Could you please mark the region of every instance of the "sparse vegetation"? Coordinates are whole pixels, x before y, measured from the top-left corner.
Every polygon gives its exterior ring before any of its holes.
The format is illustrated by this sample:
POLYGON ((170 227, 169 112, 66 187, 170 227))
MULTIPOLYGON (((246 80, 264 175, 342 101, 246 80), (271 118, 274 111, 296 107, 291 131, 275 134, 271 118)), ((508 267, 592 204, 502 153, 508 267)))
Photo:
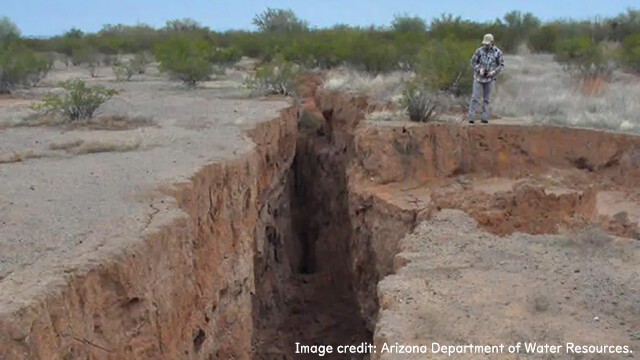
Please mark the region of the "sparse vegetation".
POLYGON ((32 105, 32 108, 45 115, 61 115, 65 118, 74 121, 92 118, 97 109, 105 102, 118 93, 117 90, 107 88, 101 85, 88 86, 84 81, 77 79, 62 82, 58 84, 64 90, 64 94, 54 93, 49 93, 43 98, 42 102, 32 105))
POLYGON ((611 53, 588 36, 580 36, 559 41, 556 46, 556 54, 555 59, 562 64, 569 73, 582 79, 605 78, 609 78, 614 70, 616 64, 611 53))
POLYGON ((259 92, 283 95, 286 96, 292 95, 296 92, 295 85, 295 76, 300 72, 300 67, 279 57, 270 63, 264 65, 258 69, 255 74, 249 77, 245 81, 245 86, 255 91, 259 92))
POLYGON ((118 81, 129 81, 133 75, 145 73, 150 62, 150 55, 143 53, 138 53, 132 58, 125 60, 116 60, 112 66, 112 69, 118 81))
POLYGON ((418 122, 427 122, 432 120, 432 116, 436 107, 436 102, 435 95, 425 86, 421 83, 417 82, 410 82, 406 87, 402 94, 401 103, 405 109, 411 121, 418 122))

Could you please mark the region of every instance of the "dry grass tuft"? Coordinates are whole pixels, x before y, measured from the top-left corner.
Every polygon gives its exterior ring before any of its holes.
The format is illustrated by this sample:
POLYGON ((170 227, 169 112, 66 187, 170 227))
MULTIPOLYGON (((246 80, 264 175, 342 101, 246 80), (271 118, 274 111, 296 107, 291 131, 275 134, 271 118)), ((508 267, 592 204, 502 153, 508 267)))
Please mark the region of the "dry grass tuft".
POLYGON ((404 72, 394 72, 387 74, 379 74, 375 76, 369 74, 346 68, 338 68, 329 72, 322 87, 327 90, 353 93, 368 96, 370 101, 374 103, 386 104, 392 102, 397 102, 401 95, 404 88, 405 83, 412 78, 411 74, 404 72))
POLYGON ((50 144, 49 149, 52 150, 66 150, 80 146, 84 141, 79 139, 75 140, 58 143, 54 143, 50 144))
POLYGON ((46 154, 37 151, 32 149, 30 149, 23 152, 13 152, 4 154, 0 154, 0 164, 4 164, 22 162, 28 159, 32 159, 41 158, 46 156, 46 154))
POLYGON ((139 138, 132 141, 100 140, 94 140, 88 141, 80 139, 58 143, 53 143, 48 147, 52 150, 64 150, 72 154, 76 155, 96 153, 107 152, 125 152, 137 150, 141 147, 143 139, 139 138))
POLYGON ((110 131, 116 131, 129 130, 156 125, 151 117, 139 116, 132 117, 121 115, 107 115, 80 121, 70 121, 60 116, 44 115, 35 113, 27 116, 20 122, 14 124, 13 126, 19 127, 21 126, 34 127, 43 126, 62 127, 66 129, 112 130, 110 131))

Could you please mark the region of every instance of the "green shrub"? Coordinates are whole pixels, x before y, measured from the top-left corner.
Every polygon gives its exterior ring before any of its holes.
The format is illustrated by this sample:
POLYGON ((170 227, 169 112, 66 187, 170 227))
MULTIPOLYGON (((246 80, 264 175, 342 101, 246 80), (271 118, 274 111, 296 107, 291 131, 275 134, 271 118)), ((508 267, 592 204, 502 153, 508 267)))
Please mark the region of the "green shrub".
POLYGON ((548 24, 540 27, 533 31, 529 37, 528 41, 528 45, 530 49, 534 52, 539 53, 552 53, 555 51, 556 43, 561 36, 559 27, 553 24, 548 24))
POLYGON ((18 38, 20 35, 20 31, 18 27, 9 18, 5 16, 6 17, 0 17, 0 42, 11 39, 18 38))
POLYGON ((640 73, 640 32, 626 37, 622 45, 622 52, 621 59, 624 66, 626 70, 637 73, 640 73))
POLYGON ((435 94, 424 83, 418 82, 410 82, 404 89, 400 102, 409 116, 411 121, 420 122, 427 122, 432 120, 432 116, 436 107, 436 101, 435 94))
POLYGON ((134 63, 133 59, 126 61, 118 61, 112 65, 112 70, 116 77, 117 81, 129 81, 132 76, 139 73, 138 69, 134 63))
POLYGON ((92 118, 96 110, 104 103, 119 92, 117 90, 107 88, 101 85, 88 86, 84 81, 77 79, 60 82, 59 86, 65 90, 65 94, 50 93, 44 96, 42 102, 32 105, 32 109, 48 115, 61 115, 73 121, 92 118))
POLYGON ((440 41, 436 40, 431 42, 422 49, 418 57, 418 62, 416 66, 417 75, 424 80, 427 85, 434 91, 445 91, 456 96, 466 95, 471 92, 473 81, 473 76, 469 61, 475 50, 477 43, 470 41, 462 41, 448 40, 440 41))
POLYGON ((276 9, 268 8, 263 13, 258 14, 253 18, 252 22, 260 31, 267 32, 293 32, 308 31, 308 23, 305 21, 298 18, 292 10, 276 9))
POLYGON ((212 51, 209 57, 209 61, 214 64, 221 66, 228 66, 238 61, 241 57, 240 51, 234 47, 229 47, 223 48, 219 47, 212 50, 212 51))
POLYGON ((170 37, 158 45, 155 50, 155 57, 160 63, 160 69, 169 73, 174 78, 182 82, 188 86, 193 87, 199 82, 209 79, 213 72, 213 69, 210 61, 213 50, 212 44, 209 40, 185 34, 179 34, 170 37))
POLYGON ((426 32, 427 25, 424 19, 417 16, 410 16, 406 14, 402 15, 395 15, 391 25, 392 29, 397 32, 415 32, 422 33, 426 32))
POLYGON ((287 96, 295 94, 295 77, 301 70, 299 66, 293 63, 286 61, 280 56, 279 56, 271 62, 264 65, 257 69, 256 73, 245 80, 245 86, 256 91, 287 96))
POLYGON ((558 41, 556 48, 556 52, 555 59, 563 65, 566 71, 568 71, 571 75, 583 78, 594 78, 601 77, 606 78, 610 77, 615 66, 612 53, 605 50, 602 45, 597 43, 591 38, 586 36, 575 37, 558 41))
POLYGON ((374 74, 391 71, 398 68, 400 64, 401 55, 390 37, 383 33, 372 30, 367 31, 355 30, 344 31, 344 32, 335 38, 334 47, 334 53, 341 62, 347 63, 361 70, 374 74))
POLYGON ((33 86, 39 82, 50 70, 52 66, 52 59, 37 53, 25 47, 17 40, 10 40, 0 43, 0 94, 7 94, 19 86, 33 86))

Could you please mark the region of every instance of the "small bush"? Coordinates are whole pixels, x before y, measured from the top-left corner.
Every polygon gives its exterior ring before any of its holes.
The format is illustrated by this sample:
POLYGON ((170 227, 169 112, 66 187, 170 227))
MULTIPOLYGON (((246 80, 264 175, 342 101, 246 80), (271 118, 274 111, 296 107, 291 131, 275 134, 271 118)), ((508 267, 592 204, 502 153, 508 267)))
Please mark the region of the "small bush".
POLYGON ((433 41, 424 47, 418 56, 416 71, 419 77, 423 78, 428 86, 433 90, 438 91, 445 91, 454 95, 459 96, 469 94, 471 91, 473 80, 473 75, 469 64, 469 60, 473 54, 477 44, 474 42, 467 42, 451 40, 446 40, 442 41, 433 41))
POLYGON ((278 57, 273 61, 257 69, 256 73, 245 80, 245 86, 256 91, 287 96, 295 94, 295 76, 300 72, 300 67, 293 63, 286 61, 281 57, 278 57))
POLYGON ((636 73, 640 73, 640 33, 637 34, 629 35, 624 40, 622 47, 622 53, 621 57, 622 63, 625 69, 632 72, 636 73))
POLYGON ((427 122, 432 120, 432 116, 436 107, 436 101, 435 96, 432 91, 430 91, 428 87, 421 83, 417 82, 408 83, 403 93, 400 102, 409 116, 411 121, 418 122, 427 122))
POLYGON ((129 81, 133 75, 138 73, 137 69, 134 65, 132 60, 127 61, 120 61, 115 63, 112 67, 112 69, 116 77, 117 81, 129 81))
POLYGON ((4 94, 9 93, 18 86, 35 86, 50 70, 53 63, 51 59, 26 48, 21 43, 15 40, 0 43, 0 94, 4 94))
POLYGON ((153 56, 148 52, 145 51, 135 54, 134 58, 130 61, 132 66, 138 74, 144 74, 153 60, 153 56))
POLYGON ((84 81, 77 79, 75 80, 70 80, 59 83, 59 86, 65 90, 64 95, 52 93, 45 95, 42 102, 32 105, 32 109, 48 115, 61 115, 73 121, 92 118, 96 110, 104 103, 119 92, 117 90, 107 88, 101 85, 88 86, 84 81))
POLYGON ((209 79, 213 72, 213 70, 210 60, 213 49, 211 42, 205 39, 185 34, 183 35, 175 35, 167 39, 157 46, 155 50, 155 55, 160 63, 160 67, 162 71, 169 72, 172 77, 182 82, 188 86, 193 87, 199 82, 209 79))

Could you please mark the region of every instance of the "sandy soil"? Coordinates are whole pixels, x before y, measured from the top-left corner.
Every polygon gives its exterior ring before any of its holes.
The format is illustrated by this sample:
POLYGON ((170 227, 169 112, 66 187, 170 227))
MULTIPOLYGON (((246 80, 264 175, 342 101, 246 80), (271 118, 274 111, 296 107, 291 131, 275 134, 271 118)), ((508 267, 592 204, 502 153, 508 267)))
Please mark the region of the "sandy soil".
MULTIPOLYGON (((444 210, 419 226, 400 243, 401 252, 394 259, 395 274, 382 280, 377 287, 381 313, 374 336, 379 350, 383 344, 428 345, 430 353, 419 358, 453 358, 490 359, 514 358, 549 359, 615 359, 636 358, 635 353, 604 355, 576 354, 567 351, 566 342, 582 345, 628 345, 633 352, 640 351, 639 314, 640 243, 631 239, 609 237, 605 233, 583 232, 568 236, 514 234, 507 237, 499 237, 483 231, 471 217, 459 210, 444 210), (433 342, 449 345, 473 344, 492 345, 534 342, 565 346, 559 354, 499 355, 466 354, 449 356, 431 353, 433 342)), ((377 353, 373 359, 414 359, 416 355, 377 353)))
POLYGON ((188 90, 176 83, 167 81, 152 67, 145 76, 135 76, 131 82, 116 82, 109 68, 101 69, 99 78, 91 79, 85 69, 61 68, 53 72, 38 88, 0 99, 0 147, 0 175, 3 185, 0 190, 0 281, 11 281, 11 275, 28 268, 39 267, 37 274, 78 255, 132 234, 141 234, 155 215, 169 207, 168 200, 158 189, 158 185, 185 181, 202 165, 243 153, 250 145, 242 131, 261 121, 277 117, 278 110, 287 106, 287 102, 250 99, 241 84, 242 75, 234 70, 220 80, 205 83, 198 89, 188 90), (128 130, 115 131, 61 126, 15 126, 32 113, 26 106, 35 98, 49 90, 57 81, 77 77, 119 89, 121 93, 100 108, 98 116, 141 117, 144 121, 128 130))

